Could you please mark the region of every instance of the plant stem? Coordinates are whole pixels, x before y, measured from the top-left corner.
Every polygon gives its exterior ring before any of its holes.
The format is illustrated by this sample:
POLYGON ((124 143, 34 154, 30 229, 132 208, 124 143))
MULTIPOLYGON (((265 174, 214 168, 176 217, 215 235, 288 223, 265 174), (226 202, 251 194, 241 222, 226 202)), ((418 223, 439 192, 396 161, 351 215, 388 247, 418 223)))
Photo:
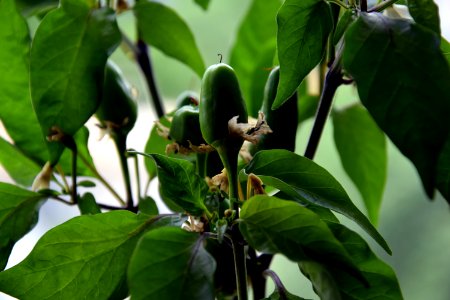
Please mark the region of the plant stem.
POLYGON ((265 270, 263 275, 270 276, 274 283, 276 287, 276 289, 280 296, 280 299, 287 300, 287 291, 285 287, 278 276, 274 271, 270 270, 265 270))
POLYGON ((242 237, 238 229, 233 233, 232 242, 233 251, 235 268, 236 276, 236 280, 238 296, 238 300, 248 300, 247 286, 247 282, 246 278, 247 276, 246 263, 246 258, 244 246, 242 237))
MULTIPOLYGON (((61 197, 52 195, 50 198, 57 201, 70 206, 76 205, 76 203, 71 202, 67 201, 61 197)), ((122 207, 110 206, 110 205, 98 203, 96 204, 101 208, 109 210, 121 210, 124 208, 122 207)))
POLYGON ((380 12, 391 6, 400 0, 386 0, 374 6, 367 11, 370 12, 380 12))
POLYGON ((341 69, 339 59, 338 57, 335 62, 328 72, 325 79, 324 85, 321 96, 318 109, 316 113, 315 120, 311 134, 305 152, 304 156, 310 159, 313 159, 319 143, 320 139, 322 133, 332 105, 333 98, 338 87, 343 83, 341 69))
POLYGON ((125 206, 126 204, 124 200, 121 197, 112 187, 98 172, 95 167, 91 165, 89 161, 88 161, 79 151, 78 156, 85 165, 94 175, 113 195, 122 206, 125 206))
POLYGON ((139 38, 136 45, 137 50, 135 54, 136 59, 145 77, 151 95, 152 103, 158 117, 159 119, 165 114, 162 102, 157 89, 156 83, 154 78, 152 66, 149 54, 148 46, 146 44, 143 40, 139 38))
POLYGON ((126 135, 119 133, 114 133, 113 137, 118 153, 120 162, 126 190, 126 209, 131 211, 134 207, 134 203, 132 194, 130 173, 127 160, 126 149, 126 135))
POLYGON ((367 0, 360 0, 360 10, 363 12, 367 12, 367 0))
POLYGON ((71 177, 72 179, 71 196, 73 204, 78 202, 77 191, 77 155, 78 151, 75 143, 75 147, 72 149, 72 172, 71 177))
POLYGON ((141 185, 140 180, 139 163, 138 158, 136 154, 133 155, 133 156, 135 167, 135 173, 137 184, 136 183, 137 195, 138 199, 141 199, 141 185))

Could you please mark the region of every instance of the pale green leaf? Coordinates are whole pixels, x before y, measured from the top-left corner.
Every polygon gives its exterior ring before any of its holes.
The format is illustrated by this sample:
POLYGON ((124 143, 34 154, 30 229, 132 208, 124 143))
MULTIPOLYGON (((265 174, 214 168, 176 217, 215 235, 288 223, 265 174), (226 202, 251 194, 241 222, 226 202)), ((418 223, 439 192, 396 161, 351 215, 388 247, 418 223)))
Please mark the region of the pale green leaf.
POLYGON ((143 0, 138 2, 134 8, 134 12, 136 16, 138 24, 138 29, 144 41, 148 44, 160 50, 167 55, 176 59, 190 67, 199 77, 202 77, 205 69, 204 62, 197 46, 193 35, 190 29, 183 19, 171 8, 161 3, 143 0))
POLYGON ((334 135, 334 139, 343 167, 360 192, 364 201, 369 217, 374 224, 377 224, 379 212, 383 195, 387 174, 387 153, 385 137, 383 133, 377 126, 365 108, 359 104, 355 104, 344 109, 337 111, 333 114, 334 135))

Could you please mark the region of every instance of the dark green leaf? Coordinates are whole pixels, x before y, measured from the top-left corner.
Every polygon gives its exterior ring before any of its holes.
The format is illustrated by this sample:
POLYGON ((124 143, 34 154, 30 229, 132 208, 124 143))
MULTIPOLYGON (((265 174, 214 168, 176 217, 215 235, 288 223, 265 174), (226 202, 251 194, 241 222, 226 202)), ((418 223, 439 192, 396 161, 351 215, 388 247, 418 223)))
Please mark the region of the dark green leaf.
POLYGON ((353 259, 353 260, 369 283, 369 287, 364 285, 343 273, 342 270, 333 267, 329 267, 313 261, 301 262, 299 266, 301 270, 311 281, 317 294, 324 300, 348 299, 351 300, 374 299, 383 299, 396 300, 403 299, 397 278, 392 268, 376 257, 367 244, 359 235, 340 224, 334 223, 329 223, 328 225, 335 236, 342 244, 353 259))
POLYGON ((5 271, 0 273, 0 291, 21 299, 107 299, 123 281, 132 252, 142 232, 150 225, 152 220, 147 220, 127 211, 115 211, 96 215, 86 215, 74 218, 48 231, 38 242, 28 257, 19 264, 5 271))
POLYGON ((90 188, 91 187, 96 187, 96 183, 92 181, 88 180, 84 180, 77 182, 77 184, 78 186, 90 188))
POLYGON ((333 35, 333 39, 332 41, 334 45, 337 45, 341 39, 343 37, 345 32, 354 19, 354 13, 351 9, 347 9, 339 19, 335 31, 333 35))
POLYGON ((280 0, 267 0, 265 1, 253 0, 239 28, 236 40, 231 52, 230 64, 234 69, 238 77, 242 93, 247 105, 248 114, 256 118, 262 103, 264 85, 270 69, 273 65, 273 59, 275 54, 276 44, 276 14, 281 4, 280 0))
MULTIPOLYGON (((103 85, 103 73, 107 58, 118 45, 121 38, 117 25, 114 12, 108 8, 92 9, 85 3, 75 0, 63 0, 59 8, 49 13, 40 24, 36 32, 31 50, 30 61, 30 76, 31 98, 44 136, 48 136, 58 130, 67 135, 74 135, 96 110, 100 100, 100 92, 103 85)), ((53 164, 58 160, 64 147, 61 143, 51 142, 47 144, 50 151, 50 159, 53 164)))
POLYGON ((20 239, 30 230, 33 228, 37 221, 38 217, 38 211, 42 203, 46 196, 26 190, 10 184, 0 182, 0 238, 0 270, 4 269, 6 265, 13 246, 20 239))
POLYGON ((194 2, 198 4, 201 8, 202 7, 203 10, 207 10, 210 3, 210 0, 194 0, 194 2))
POLYGON ((149 215, 158 215, 158 209, 157 205, 155 201, 152 197, 148 196, 145 197, 140 199, 139 202, 139 211, 142 213, 149 215))
POLYGON ((35 177, 40 171, 40 167, 34 162, 23 154, 16 146, 11 144, 2 138, 0 136, 0 164, 15 182, 24 186, 31 186, 35 177))
POLYGON ((433 0, 408 0, 407 3, 409 11, 415 22, 428 28, 435 32, 440 38, 441 35, 440 22, 439 13, 439 9, 433 0))
POLYGON ((167 55, 172 57, 180 61, 188 66, 197 74, 202 78, 205 68, 204 63, 191 31, 185 22, 175 11, 161 3, 146 1, 139 1, 134 8, 134 10, 138 23, 138 28, 144 41, 150 45, 160 50, 167 55))
POLYGON ((419 25, 414 24, 409 21, 400 19, 390 19, 380 14, 363 14, 351 25, 346 34, 343 61, 345 68, 356 81, 360 98, 379 126, 389 137, 405 156, 409 158, 416 167, 420 175, 427 194, 432 198, 436 179, 436 166, 439 154, 445 142, 449 131, 448 120, 450 113, 450 69, 439 47, 439 41, 435 34, 419 25))
POLYGON ((286 0, 278 13, 277 21, 278 23, 278 33, 277 37, 278 49, 278 56, 280 64, 280 83, 278 89, 277 96, 272 108, 276 109, 294 93, 304 78, 321 60, 327 44, 327 40, 333 25, 333 20, 329 6, 325 1, 319 0, 286 0))
POLYGON ((94 195, 91 193, 87 193, 78 199, 78 207, 82 215, 94 215, 102 212, 100 208, 97 204, 94 195))
POLYGON ((42 166, 48 158, 48 154, 44 140, 42 136, 40 127, 31 104, 29 85, 29 57, 30 39, 28 27, 26 22, 15 8, 15 1, 11 0, 2 0, 0 3, 0 18, 2 21, 0 28, 0 57, 0 78, 0 119, 16 146, 26 155, 34 160, 42 166))
POLYGON ((215 269, 215 261, 203 247, 203 237, 197 233, 191 233, 175 227, 163 227, 149 231, 143 236, 132 257, 128 271, 128 276, 132 299, 158 299, 162 300, 193 299, 214 299, 213 276, 215 269))
POLYGON ((359 103, 333 113, 334 137, 335 143, 344 169, 356 186, 361 194, 372 223, 377 224, 378 216, 381 203, 387 175, 387 153, 385 137, 383 133, 377 126, 367 111, 359 103))
POLYGON ((344 270, 353 276, 364 281, 364 279, 354 265, 351 258, 343 247, 328 228, 325 222, 321 220, 319 216, 297 203, 263 195, 258 195, 246 201, 242 208, 240 216, 241 221, 239 227, 244 237, 250 246, 261 252, 273 254, 281 253, 291 260, 297 262, 313 259, 322 262, 327 265, 333 265, 344 270))
POLYGON ((331 209, 344 215, 356 222, 389 253, 391 252, 386 242, 369 221, 357 208, 351 201, 349 197, 343 188, 335 178, 326 170, 312 161, 306 158, 285 150, 268 150, 258 152, 250 163, 245 169, 246 174, 253 173, 261 178, 264 183, 279 189, 295 199, 303 203, 308 202, 331 209))
POLYGON ((168 199, 180 207, 184 211, 196 216, 201 216, 207 209, 204 203, 204 200, 209 189, 205 181, 196 173, 194 165, 190 162, 182 159, 172 158, 158 154, 142 154, 153 158, 158 168, 158 177, 160 184, 160 190, 163 200, 168 199))

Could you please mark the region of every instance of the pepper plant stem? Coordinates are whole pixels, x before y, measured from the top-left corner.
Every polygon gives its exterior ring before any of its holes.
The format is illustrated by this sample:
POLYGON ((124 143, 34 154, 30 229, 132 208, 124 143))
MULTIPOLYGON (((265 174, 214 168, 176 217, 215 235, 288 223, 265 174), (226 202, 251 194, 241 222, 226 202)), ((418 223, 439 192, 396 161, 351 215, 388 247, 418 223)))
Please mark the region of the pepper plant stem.
POLYGON ((138 39, 137 44, 137 50, 135 54, 138 63, 144 75, 151 95, 152 103, 158 117, 161 118, 165 114, 161 98, 160 98, 159 94, 154 77, 153 72, 152 64, 150 59, 148 47, 146 43, 142 39, 138 39))
POLYGON ((126 191, 126 208, 129 210, 133 210, 134 206, 134 204, 131 187, 131 182, 129 169, 127 160, 126 151, 126 136, 125 136, 121 134, 115 134, 114 139, 118 152, 122 170, 125 185, 126 191))
POLYGON ((328 72, 325 78, 324 85, 319 104, 318 109, 316 113, 315 120, 311 134, 305 152, 304 156, 312 160, 316 152, 324 127, 330 111, 335 93, 338 87, 343 83, 341 69, 338 62, 338 64, 333 64, 333 65, 328 72))

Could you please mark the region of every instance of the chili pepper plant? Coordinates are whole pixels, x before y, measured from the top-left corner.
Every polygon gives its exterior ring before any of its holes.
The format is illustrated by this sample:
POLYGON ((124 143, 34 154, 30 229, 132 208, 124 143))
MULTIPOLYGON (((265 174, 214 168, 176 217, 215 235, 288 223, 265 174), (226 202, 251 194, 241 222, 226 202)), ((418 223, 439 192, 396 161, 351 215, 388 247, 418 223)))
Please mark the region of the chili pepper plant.
MULTIPOLYGON (((389 246, 376 228, 386 177, 386 137, 412 162, 430 199, 438 191, 449 202, 450 172, 450 66, 450 44, 441 37, 438 8, 432 0, 382 1, 352 0, 254 0, 242 21, 230 53, 218 52, 217 63, 206 67, 192 31, 175 9, 161 1, 60 0, 24 1, 0 0, 0 117, 10 139, 0 139, 0 163, 16 183, 0 183, 0 266, 4 270, 14 245, 37 224, 39 209, 45 201, 58 201, 78 208, 81 214, 46 232, 22 262, 0 273, 0 291, 20 299, 172 299, 248 299, 250 289, 254 299, 304 299, 288 291, 270 265, 275 254, 287 257, 311 282, 312 289, 322 299, 403 299, 394 270, 374 253, 365 238, 340 223, 337 214, 356 223, 379 248, 391 255, 389 246), (124 50, 137 65, 148 86, 150 102, 158 119, 150 133, 145 149, 138 149, 126 141, 138 115, 138 103, 131 87, 109 55, 124 50), (180 93, 174 111, 166 111, 167 102, 159 93, 149 51, 154 48, 188 66, 201 80, 201 90, 180 93), (94 163, 87 146, 89 131, 84 125, 92 117, 114 142, 126 193, 121 195, 104 179, 94 163), (313 159, 326 121, 333 122, 335 143, 343 166, 364 199, 364 212, 360 211, 337 180, 313 159), (335 92, 345 84, 356 89, 360 100, 341 110, 333 107, 335 92), (117 20, 125 12, 133 13, 138 35, 132 38, 118 28, 117 20), (307 120, 312 120, 312 130, 307 139, 306 152, 296 148, 297 128, 307 120), (148 192, 148 183, 158 179, 160 198, 173 213, 162 214, 148 192), (116 205, 106 204, 96 197, 94 185, 105 185, 116 205), (309 88, 316 81, 321 93, 312 95, 309 88), (275 291, 266 291, 267 279, 274 281, 275 291), (29 18, 38 23, 36 31, 30 31, 29 18), (137 165, 137 176, 131 172, 129 164, 137 165), (145 156, 145 167, 140 166, 139 155, 145 156)), ((189 5, 199 5, 206 15, 216 0, 195 0, 189 5)))

